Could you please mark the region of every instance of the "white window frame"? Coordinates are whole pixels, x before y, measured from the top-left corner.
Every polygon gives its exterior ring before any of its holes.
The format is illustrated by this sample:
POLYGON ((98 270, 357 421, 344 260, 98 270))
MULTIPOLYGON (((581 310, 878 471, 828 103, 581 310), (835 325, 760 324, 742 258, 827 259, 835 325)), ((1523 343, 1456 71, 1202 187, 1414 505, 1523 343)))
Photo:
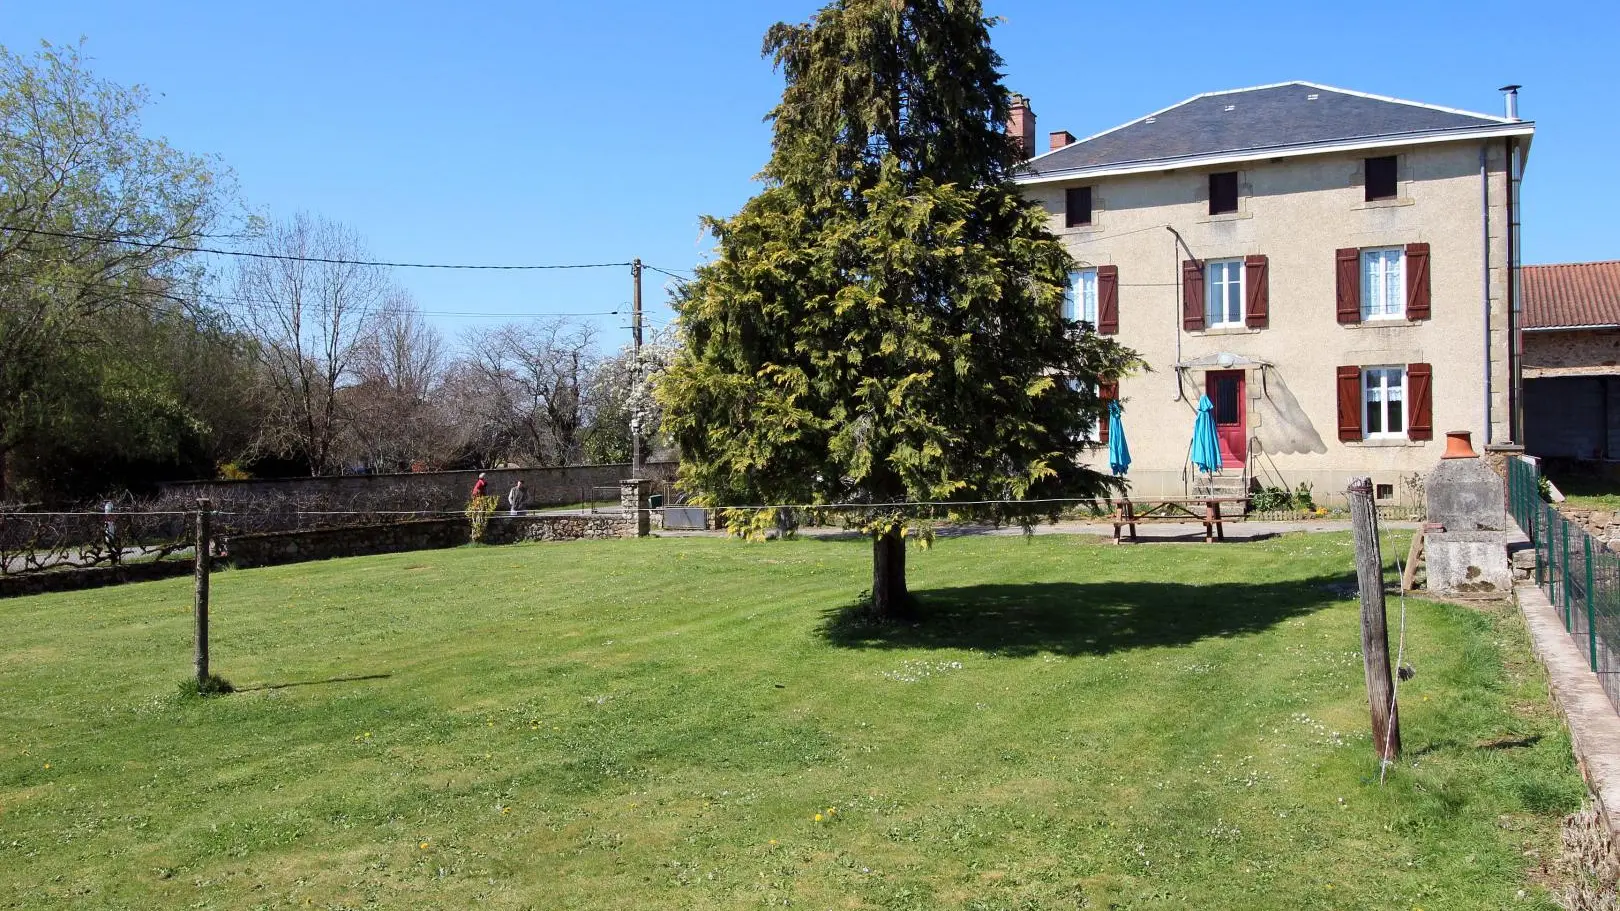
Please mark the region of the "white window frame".
POLYGON ((1411 401, 1408 393, 1409 385, 1406 365, 1381 365, 1361 368, 1361 397, 1363 437, 1367 439, 1407 439, 1410 422, 1411 401), (1391 431, 1388 405, 1392 400, 1400 402, 1400 429, 1391 431), (1378 431, 1371 431, 1375 409, 1380 418, 1378 431), (1391 398, 1390 392, 1395 392, 1395 398, 1391 398), (1398 382, 1391 384, 1391 377, 1398 382))
POLYGON ((1206 328, 1240 328, 1246 326, 1246 278, 1243 258, 1210 260, 1205 263, 1205 306, 1206 328), (1232 306, 1230 290, 1236 288, 1235 305, 1235 320, 1228 309, 1232 306), (1217 282, 1216 276, 1218 271, 1221 277, 1217 282))
POLYGON ((1063 315, 1068 319, 1086 322, 1095 327, 1097 323, 1098 313, 1098 280, 1096 268, 1085 268, 1070 273, 1063 306, 1063 315))
POLYGON ((1360 309, 1362 321, 1401 320, 1406 319, 1405 251, 1400 246, 1362 249, 1359 260, 1361 292, 1360 309))

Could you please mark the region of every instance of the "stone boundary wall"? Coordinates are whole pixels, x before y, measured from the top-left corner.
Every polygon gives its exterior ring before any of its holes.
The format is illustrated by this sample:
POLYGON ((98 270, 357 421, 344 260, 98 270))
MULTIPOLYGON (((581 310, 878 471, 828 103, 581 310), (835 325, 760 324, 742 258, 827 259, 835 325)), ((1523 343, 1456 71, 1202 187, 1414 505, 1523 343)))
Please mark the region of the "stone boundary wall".
POLYGON ((456 547, 469 542, 469 522, 465 518, 417 520, 381 525, 352 526, 240 535, 228 539, 226 562, 238 568, 251 568, 326 559, 456 547))
POLYGON ((604 540, 634 536, 634 518, 621 514, 572 514, 570 515, 518 516, 492 517, 486 529, 485 543, 496 544, 582 540, 604 540))
MULTIPOLYGON (((469 543, 469 522, 464 518, 416 520, 377 525, 337 527, 239 535, 227 539, 228 556, 216 558, 215 565, 251 568, 338 558, 458 547, 469 543)), ((0 576, 0 599, 53 592, 77 590, 190 575, 195 569, 190 559, 56 570, 0 576)), ((634 516, 614 513, 601 514, 560 514, 490 517, 484 543, 495 545, 530 542, 616 539, 635 536, 634 516)))
POLYGON ((1571 507, 1565 504, 1557 504, 1555 507, 1562 516, 1586 531, 1598 542, 1614 552, 1620 552, 1620 514, 1610 511, 1581 507, 1571 507))
POLYGON ((0 599, 64 591, 83 590, 127 583, 147 581, 191 575, 194 571, 194 564, 190 559, 121 565, 55 569, 41 572, 0 575, 0 599))
MULTIPOLYGON (((233 503, 261 501, 296 504, 303 509, 359 509, 369 511, 459 511, 466 506, 479 471, 430 472, 296 478, 173 482, 159 486, 160 499, 190 500, 208 496, 220 510, 233 503)), ((596 492, 603 500, 616 501, 619 482, 629 477, 631 466, 627 463, 546 468, 486 469, 489 494, 503 498, 516 481, 523 480, 530 508, 572 504, 591 494, 591 488, 613 488, 596 492)), ((643 474, 654 482, 673 481, 677 466, 676 462, 647 462, 643 474)))
MULTIPOLYGON (((470 525, 466 518, 414 520, 380 525, 351 526, 242 535, 229 539, 227 562, 240 569, 337 558, 457 547, 470 543, 470 525)), ((632 535, 632 518, 617 514, 577 514, 509 516, 495 515, 489 519, 483 543, 496 545, 526 542, 615 539, 632 535)))

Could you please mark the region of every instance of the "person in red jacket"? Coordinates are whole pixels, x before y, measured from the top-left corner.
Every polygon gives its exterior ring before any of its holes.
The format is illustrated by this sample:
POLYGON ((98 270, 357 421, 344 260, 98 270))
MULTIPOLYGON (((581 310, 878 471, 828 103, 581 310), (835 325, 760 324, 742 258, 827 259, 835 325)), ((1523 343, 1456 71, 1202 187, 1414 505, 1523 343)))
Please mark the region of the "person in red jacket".
POLYGON ((472 498, 475 499, 485 495, 487 484, 485 473, 481 472, 476 480, 472 490, 472 498))

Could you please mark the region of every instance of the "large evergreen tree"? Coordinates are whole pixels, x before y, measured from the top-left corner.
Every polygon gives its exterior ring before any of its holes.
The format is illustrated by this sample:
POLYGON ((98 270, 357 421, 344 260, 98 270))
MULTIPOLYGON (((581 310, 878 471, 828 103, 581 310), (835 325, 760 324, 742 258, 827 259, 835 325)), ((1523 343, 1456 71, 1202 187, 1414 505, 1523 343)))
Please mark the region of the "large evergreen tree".
POLYGON ((1136 355, 1061 315, 1071 258, 1046 227, 1046 215, 1011 183, 1021 154, 1004 129, 1010 105, 980 0, 836 0, 803 25, 774 25, 764 40, 787 84, 774 111, 774 152, 762 175, 766 188, 730 220, 708 220, 719 249, 678 301, 686 348, 660 386, 668 430, 682 451, 682 483, 712 505, 856 503, 874 542, 873 608, 886 617, 906 610, 903 532, 918 502, 1008 501, 949 510, 949 514, 1023 520, 1057 511, 1050 498, 1100 496, 1116 482, 1078 464, 1104 412, 1097 381, 1137 367, 1136 355))

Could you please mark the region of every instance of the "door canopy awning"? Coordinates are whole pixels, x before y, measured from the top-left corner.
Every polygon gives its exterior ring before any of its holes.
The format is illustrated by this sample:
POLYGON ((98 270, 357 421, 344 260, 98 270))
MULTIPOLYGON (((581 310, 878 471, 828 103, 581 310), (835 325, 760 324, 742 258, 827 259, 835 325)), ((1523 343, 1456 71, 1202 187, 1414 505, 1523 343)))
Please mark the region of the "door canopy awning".
POLYGON ((1251 367, 1270 367, 1274 365, 1264 360, 1224 351, 1183 360, 1175 365, 1176 369, 1239 369, 1251 367))

